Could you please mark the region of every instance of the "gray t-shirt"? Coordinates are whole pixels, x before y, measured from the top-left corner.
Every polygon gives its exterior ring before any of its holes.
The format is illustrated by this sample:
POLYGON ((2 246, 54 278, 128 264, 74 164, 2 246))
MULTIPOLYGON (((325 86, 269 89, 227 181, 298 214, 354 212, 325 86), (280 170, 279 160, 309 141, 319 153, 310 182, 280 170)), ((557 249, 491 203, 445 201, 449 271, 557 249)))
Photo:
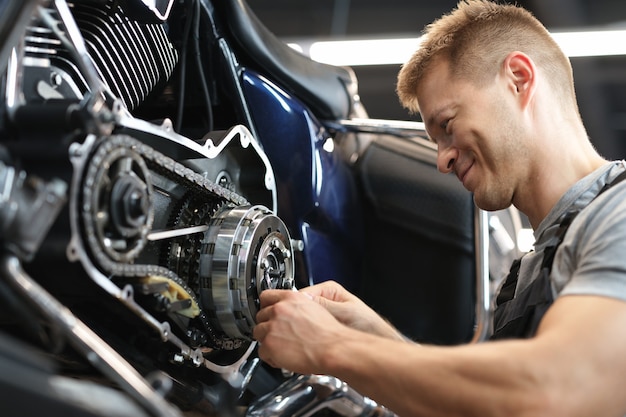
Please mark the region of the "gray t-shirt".
POLYGON ((566 295, 594 295, 611 297, 626 301, 626 181, 620 182, 593 200, 605 184, 609 183, 626 169, 624 160, 608 163, 577 182, 565 193, 535 231, 535 250, 525 256, 522 260, 516 294, 522 290, 539 275, 544 248, 554 240, 559 220, 563 214, 573 209, 582 209, 570 226, 562 243, 556 253, 550 276, 554 297, 566 295))

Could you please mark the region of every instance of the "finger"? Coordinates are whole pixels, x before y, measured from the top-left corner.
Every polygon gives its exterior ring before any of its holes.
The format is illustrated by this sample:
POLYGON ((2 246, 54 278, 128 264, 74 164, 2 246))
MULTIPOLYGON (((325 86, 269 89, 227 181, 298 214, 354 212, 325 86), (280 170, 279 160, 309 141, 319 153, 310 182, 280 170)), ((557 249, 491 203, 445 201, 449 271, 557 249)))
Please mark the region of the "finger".
POLYGON ((254 327, 253 332, 253 339, 259 342, 260 343, 264 340, 267 335, 267 332, 266 325, 259 323, 254 327))
POLYGON ((260 302, 262 308, 275 304, 294 292, 289 290, 282 290, 268 289, 263 291, 259 294, 259 298, 260 302))
POLYGON ((315 302, 325 308, 328 309, 329 305, 334 302, 330 300, 329 299, 322 296, 310 294, 309 292, 303 291, 304 292, 300 292, 309 299, 315 302))
POLYGON ((300 292, 305 292, 311 295, 333 300, 344 298, 339 294, 343 294, 345 290, 341 285, 334 281, 324 281, 324 282, 311 286, 301 289, 300 292))
POLYGON ((263 307, 258 311, 255 318, 257 323, 257 324, 262 323, 269 321, 273 317, 274 313, 274 306, 272 305, 268 305, 270 306, 263 307))

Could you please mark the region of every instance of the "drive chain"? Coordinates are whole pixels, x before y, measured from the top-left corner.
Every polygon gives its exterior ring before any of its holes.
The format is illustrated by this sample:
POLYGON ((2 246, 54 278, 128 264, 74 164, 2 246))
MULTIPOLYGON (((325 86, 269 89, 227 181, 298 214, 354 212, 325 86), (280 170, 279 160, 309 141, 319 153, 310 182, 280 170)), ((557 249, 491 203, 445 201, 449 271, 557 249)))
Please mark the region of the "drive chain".
MULTIPOLYGON (((209 196, 213 198, 218 197, 223 204, 232 204, 236 206, 249 205, 248 201, 243 197, 209 180, 196 172, 149 146, 129 136, 123 135, 116 135, 108 138, 99 144, 89 163, 83 183, 83 220, 89 247, 99 266, 112 276, 131 278, 154 276, 164 277, 174 282, 185 290, 195 303, 199 306, 198 298, 191 288, 176 273, 165 267, 158 265, 148 265, 120 263, 112 260, 101 248, 93 229, 94 225, 90 215, 92 194, 95 189, 95 176, 105 156, 116 149, 123 148, 129 149, 142 157, 146 163, 147 167, 170 180, 183 185, 190 190, 209 196)), ((200 307, 200 313, 196 318, 201 322, 210 347, 223 350, 233 350, 242 346, 242 340, 218 336, 210 323, 205 311, 200 307)))

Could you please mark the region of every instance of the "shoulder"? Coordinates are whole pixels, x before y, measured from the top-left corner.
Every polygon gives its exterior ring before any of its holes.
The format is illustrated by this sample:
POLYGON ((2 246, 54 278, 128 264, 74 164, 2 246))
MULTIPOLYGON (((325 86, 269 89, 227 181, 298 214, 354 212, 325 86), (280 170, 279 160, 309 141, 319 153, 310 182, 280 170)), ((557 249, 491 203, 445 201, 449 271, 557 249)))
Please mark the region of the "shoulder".
POLYGON ((574 219, 555 256, 552 277, 556 292, 565 291, 563 293, 607 295, 626 300, 626 180, 609 189, 593 201, 574 219))
POLYGON ((580 212, 576 219, 571 224, 572 229, 588 233, 594 232, 595 228, 598 227, 603 231, 607 233, 611 232, 610 226, 617 226, 624 223, 626 216, 626 181, 621 181, 605 191, 580 212))
MULTIPOLYGON (((626 181, 622 181, 601 194, 579 213, 577 217, 573 220, 569 230, 566 234, 563 243, 565 247, 578 247, 582 250, 590 250, 594 248, 606 250, 608 245, 618 245, 626 248, 626 181)), ((623 256, 626 258, 626 251, 623 256)))

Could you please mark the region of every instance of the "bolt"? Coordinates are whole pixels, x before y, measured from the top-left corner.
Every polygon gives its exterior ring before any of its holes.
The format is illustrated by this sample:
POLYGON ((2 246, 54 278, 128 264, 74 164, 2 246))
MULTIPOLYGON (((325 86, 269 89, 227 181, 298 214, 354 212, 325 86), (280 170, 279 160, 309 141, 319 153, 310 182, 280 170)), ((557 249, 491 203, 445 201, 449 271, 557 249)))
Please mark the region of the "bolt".
POLYGON ((62 83, 63 80, 60 74, 56 72, 52 72, 50 75, 50 82, 53 87, 59 87, 62 83))
POLYGON ((146 185, 143 181, 127 174, 116 179, 111 192, 112 215, 115 227, 122 236, 129 237, 136 235, 144 224, 149 215, 150 209, 150 203, 149 196, 146 185))
POLYGON ((291 242, 292 246, 294 251, 297 251, 302 252, 304 249, 304 241, 295 239, 292 239, 291 242))
POLYGON ((268 269, 270 267, 269 262, 266 258, 263 258, 261 261, 260 268, 264 270, 268 269))

